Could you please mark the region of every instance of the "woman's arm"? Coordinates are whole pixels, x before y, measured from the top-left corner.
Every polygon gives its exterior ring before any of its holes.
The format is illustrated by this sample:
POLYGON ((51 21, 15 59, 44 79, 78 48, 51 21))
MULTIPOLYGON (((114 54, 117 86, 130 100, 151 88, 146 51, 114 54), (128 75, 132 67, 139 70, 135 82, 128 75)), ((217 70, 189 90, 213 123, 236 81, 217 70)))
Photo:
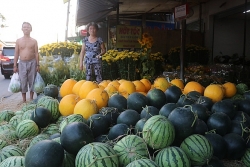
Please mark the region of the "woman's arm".
POLYGON ((79 57, 80 57, 80 70, 83 70, 83 61, 85 53, 85 42, 84 44, 83 42, 82 47, 79 57))

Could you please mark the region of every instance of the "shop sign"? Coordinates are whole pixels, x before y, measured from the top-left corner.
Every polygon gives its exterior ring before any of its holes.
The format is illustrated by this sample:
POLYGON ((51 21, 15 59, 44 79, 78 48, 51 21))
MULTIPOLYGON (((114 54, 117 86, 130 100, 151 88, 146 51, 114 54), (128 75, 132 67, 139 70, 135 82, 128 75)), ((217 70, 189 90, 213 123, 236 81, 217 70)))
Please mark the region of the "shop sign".
POLYGON ((187 16, 189 12, 188 4, 186 4, 179 6, 175 7, 175 10, 174 15, 176 20, 178 20, 185 19, 187 16))
POLYGON ((116 31, 116 47, 119 48, 139 48, 141 47, 138 41, 138 39, 141 39, 142 31, 142 30, 141 26, 134 26, 118 25, 116 31))

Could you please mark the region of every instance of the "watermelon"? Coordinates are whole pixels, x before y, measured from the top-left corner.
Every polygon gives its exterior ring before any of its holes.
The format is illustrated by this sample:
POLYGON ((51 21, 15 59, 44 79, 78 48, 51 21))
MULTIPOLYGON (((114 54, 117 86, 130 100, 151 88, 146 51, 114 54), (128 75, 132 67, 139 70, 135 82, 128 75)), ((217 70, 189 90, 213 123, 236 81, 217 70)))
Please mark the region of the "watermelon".
POLYGON ((82 147, 77 154, 76 157, 75 163, 76 167, 83 167, 87 166, 98 167, 119 167, 119 164, 118 157, 115 151, 112 147, 105 143, 96 142, 92 142, 82 147))
POLYGON ((148 119, 153 116, 155 115, 159 115, 159 109, 153 106, 146 106, 146 108, 145 106, 141 112, 140 117, 142 120, 143 118, 148 119))
POLYGON ((132 162, 127 165, 126 167, 159 167, 153 160, 142 158, 144 159, 139 159, 132 162))
POLYGON ((155 115, 147 120, 143 128, 142 134, 143 138, 145 141, 151 148, 156 149, 161 149, 168 146, 172 144, 175 138, 175 131, 174 127, 170 121, 164 116, 160 115, 155 115))
POLYGON ((95 138, 108 132, 109 128, 110 122, 104 115, 100 114, 94 114, 88 118, 87 123, 92 131, 94 138, 95 138))
POLYGON ((50 98, 46 100, 45 101, 41 106, 43 106, 43 107, 48 109, 51 113, 52 117, 52 121, 56 121, 60 116, 61 115, 59 111, 59 103, 57 99, 50 98))
POLYGON ((46 128, 42 129, 42 133, 45 133, 49 135, 53 135, 52 134, 60 132, 59 129, 59 125, 55 124, 49 124, 46 128))
POLYGON ((110 128, 108 135, 108 139, 111 140, 117 139, 118 140, 129 133, 130 129, 128 125, 123 123, 119 123, 115 125, 110 128))
POLYGON ((246 166, 250 166, 250 148, 248 148, 245 152, 242 158, 241 159, 242 161, 246 166))
POLYGON ((111 96, 108 101, 108 107, 113 107, 118 109, 119 113, 123 112, 126 108, 127 110, 127 99, 123 96, 119 94, 115 94, 111 96))
POLYGON ((110 126, 112 126, 116 124, 117 122, 117 118, 120 114, 119 110, 117 108, 113 107, 103 107, 99 110, 99 114, 101 114, 106 117, 109 121, 110 126))
POLYGON ((202 167, 225 167, 223 161, 221 161, 218 157, 214 156, 213 156, 207 164, 202 167))
POLYGON ((61 122, 59 128, 60 132, 62 132, 63 128, 70 123, 77 122, 82 122, 87 124, 87 120, 80 114, 74 114, 70 115, 64 118, 61 122))
POLYGON ((33 113, 35 109, 32 109, 25 111, 23 115, 22 113, 21 121, 22 120, 30 119, 32 114, 33 113))
POLYGON ((166 96, 166 103, 177 103, 179 99, 182 94, 182 90, 178 87, 174 85, 171 86, 164 92, 166 96))
POLYGON ((55 98, 57 98, 59 94, 59 91, 57 86, 52 84, 45 86, 43 90, 45 96, 49 96, 55 98))
POLYGON ((25 156, 25 167, 61 167, 64 157, 64 150, 60 144, 52 140, 43 140, 30 147, 27 152, 25 156))
POLYGON ((0 138, 0 150, 4 147, 8 145, 7 141, 3 139, 0 138))
POLYGON ((37 104, 31 103, 26 103, 28 104, 24 104, 22 107, 21 111, 27 112, 26 111, 35 109, 37 106, 37 104))
POLYGON ((10 119, 14 116, 15 116, 15 115, 14 111, 10 110, 4 110, 0 112, 0 123, 5 121, 8 122, 9 122, 10 119))
POLYGON ((191 98, 184 94, 182 94, 176 103, 177 103, 177 105, 181 106, 179 107, 184 107, 186 105, 190 105, 194 103, 194 102, 191 98))
POLYGON ((24 167, 25 161, 25 157, 23 156, 12 156, 10 157, 9 157, 1 162, 0 165, 2 167, 24 167))
POLYGON ((30 118, 32 120, 37 124, 39 128, 44 128, 48 126, 50 122, 52 117, 51 113, 47 108, 41 107, 37 107, 37 109, 36 107, 34 111, 33 109, 33 111, 30 118))
POLYGON ((139 136, 142 137, 142 134, 143 128, 147 120, 144 118, 142 119, 141 119, 137 122, 135 126, 134 133, 139 136))
POLYGON ((135 125, 140 118, 140 114, 135 110, 131 109, 127 109, 121 113, 118 117, 117 120, 117 124, 123 123, 129 126, 130 127, 136 126, 135 125))
POLYGON ((155 158, 155 162, 159 165, 159 167, 171 166, 182 167, 191 167, 191 163, 188 157, 184 151, 180 148, 175 146, 170 146, 172 147, 168 147, 164 148, 161 150, 159 152, 156 156, 155 158))
POLYGON ((31 146, 39 142, 40 141, 45 140, 49 138, 49 135, 45 133, 41 133, 41 134, 36 135, 38 136, 33 137, 30 143, 30 147, 31 146))
POLYGON ((194 132, 192 133, 197 134, 205 135, 206 132, 208 132, 208 128, 206 123, 202 120, 198 118, 195 123, 194 128, 194 132))
POLYGON ((195 102, 196 104, 200 104, 204 106, 210 111, 211 111, 211 107, 212 107, 214 103, 213 103, 212 99, 209 98, 205 96, 200 96, 195 102))
POLYGON ((22 121, 22 116, 20 115, 16 115, 14 116, 9 120, 9 124, 13 126, 15 128, 16 128, 18 124, 22 121))
POLYGON ((230 132, 231 128, 231 120, 228 115, 222 112, 218 112, 214 113, 209 117, 207 121, 207 125, 209 130, 215 130, 216 133, 222 136, 223 136, 229 132, 230 132))
POLYGON ((87 144, 93 142, 94 138, 93 134, 89 126, 88 127, 85 123, 79 122, 74 122, 65 126, 63 130, 62 131, 60 139, 61 144, 65 150, 71 154, 76 155, 81 148, 87 144))
POLYGON ((62 167, 75 167, 75 156, 66 152, 64 154, 64 158, 63 162, 62 167))
POLYGON ((231 160, 240 160, 245 153, 246 149, 246 144, 244 140, 240 135, 233 133, 229 133, 224 136, 223 137, 226 143, 227 147, 226 158, 230 159, 231 160))
POLYGON ((229 119, 233 119, 237 112, 235 109, 234 104, 228 100, 223 100, 219 101, 213 104, 212 108, 211 109, 211 110, 213 113, 218 112, 216 113, 221 112, 226 114, 231 118, 229 119))
POLYGON ((213 147, 214 153, 213 155, 219 158, 220 159, 221 159, 225 158, 227 150, 227 145, 224 139, 221 135, 214 133, 208 133, 206 134, 205 135, 205 136, 209 141, 212 145, 213 147))
POLYGON ((204 165, 212 158, 213 154, 213 147, 209 141, 203 136, 198 134, 194 134, 189 136, 181 143, 180 147, 187 155, 191 161, 191 164, 195 166, 195 165, 200 166, 204 165))
POLYGON ((35 122, 31 120, 25 120, 21 121, 17 126, 16 129, 16 134, 20 140, 21 139, 22 139, 30 137, 35 136, 39 133, 39 128, 35 122))
POLYGON ((155 89, 157 88, 149 90, 146 96, 147 97, 149 101, 149 105, 152 106, 153 106, 159 109, 165 104, 166 104, 166 96, 164 92, 160 89, 155 89))
POLYGON ((194 113, 192 112, 190 107, 177 107, 169 114, 168 119, 174 126, 176 134, 175 141, 176 144, 180 144, 185 138, 193 134, 195 126, 194 128, 194 126, 197 118, 196 117, 194 113))
POLYGON ((178 107, 180 107, 175 103, 168 103, 163 106, 162 107, 159 111, 159 115, 162 115, 166 117, 167 119, 172 110, 178 107))
POLYGON ((115 144, 113 148, 116 152, 117 156, 118 154, 119 162, 120 166, 125 166, 135 160, 145 158, 149 158, 148 149, 147 150, 147 145, 144 140, 140 137, 135 135, 127 135, 115 144))
POLYGON ((138 92, 134 92, 130 94, 127 99, 127 108, 130 109, 137 111, 139 113, 141 112, 143 108, 147 106, 149 103, 148 98, 144 95, 138 92))
POLYGON ((203 105, 201 104, 193 104, 191 105, 191 109, 196 115, 197 113, 198 118, 204 121, 205 123, 210 115, 209 114, 209 113, 208 109, 203 105))
POLYGON ((15 145, 8 145, 1 149, 0 156, 0 162, 1 162, 9 157, 14 156, 24 156, 24 151, 19 147, 15 145))

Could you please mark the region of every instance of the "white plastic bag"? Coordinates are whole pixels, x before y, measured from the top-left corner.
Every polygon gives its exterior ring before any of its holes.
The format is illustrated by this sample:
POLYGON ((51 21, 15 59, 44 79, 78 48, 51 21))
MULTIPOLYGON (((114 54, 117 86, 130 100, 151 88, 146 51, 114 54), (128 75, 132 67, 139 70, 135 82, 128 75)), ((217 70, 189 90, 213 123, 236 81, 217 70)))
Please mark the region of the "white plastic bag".
POLYGON ((8 91, 13 93, 17 93, 21 91, 21 86, 20 79, 18 73, 14 73, 12 76, 10 83, 8 87, 8 91))
POLYGON ((45 83, 39 72, 37 72, 36 77, 34 83, 34 90, 36 93, 40 93, 43 92, 45 85, 45 83))

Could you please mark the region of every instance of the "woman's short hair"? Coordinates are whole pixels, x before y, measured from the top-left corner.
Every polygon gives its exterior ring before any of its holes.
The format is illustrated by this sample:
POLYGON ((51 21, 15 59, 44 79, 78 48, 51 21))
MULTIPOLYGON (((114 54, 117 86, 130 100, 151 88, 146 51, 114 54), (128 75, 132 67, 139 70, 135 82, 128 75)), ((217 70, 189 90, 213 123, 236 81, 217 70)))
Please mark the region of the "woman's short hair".
POLYGON ((87 24, 86 30, 88 31, 90 26, 94 26, 97 31, 99 30, 99 29, 98 25, 94 22, 89 22, 91 23, 87 24))

